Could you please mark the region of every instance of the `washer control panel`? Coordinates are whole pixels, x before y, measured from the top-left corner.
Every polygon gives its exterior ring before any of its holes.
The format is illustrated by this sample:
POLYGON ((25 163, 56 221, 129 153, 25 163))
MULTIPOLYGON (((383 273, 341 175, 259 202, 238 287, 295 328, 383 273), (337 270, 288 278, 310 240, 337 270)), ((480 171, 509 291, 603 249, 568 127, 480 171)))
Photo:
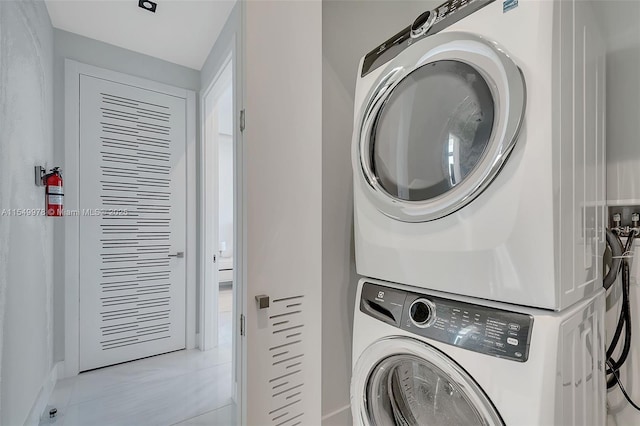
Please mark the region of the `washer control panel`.
POLYGON ((496 0, 449 0, 432 10, 426 11, 417 17, 413 23, 374 49, 365 56, 361 73, 363 77, 380 66, 393 58, 416 41, 420 39, 439 32, 478 10, 491 3, 496 0))
POLYGON ((529 349, 534 320, 531 315, 443 298, 436 296, 404 291, 366 282, 362 291, 360 306, 361 311, 380 320, 423 337, 488 355, 524 362, 528 359, 529 349))

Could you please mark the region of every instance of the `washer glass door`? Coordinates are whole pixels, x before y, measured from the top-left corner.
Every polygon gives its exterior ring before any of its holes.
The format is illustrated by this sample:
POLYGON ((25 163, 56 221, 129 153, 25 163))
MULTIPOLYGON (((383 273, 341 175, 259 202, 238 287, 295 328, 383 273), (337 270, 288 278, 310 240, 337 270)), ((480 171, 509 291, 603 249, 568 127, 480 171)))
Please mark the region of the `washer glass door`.
POLYGON ((401 426, 436 425, 478 425, 487 424, 483 420, 482 415, 452 378, 436 366, 412 356, 397 355, 383 360, 372 373, 367 390, 368 414, 372 425, 396 425, 401 426))
POLYGON ((351 389, 352 410, 355 424, 370 426, 472 425, 503 426, 504 422, 486 394, 469 374, 453 360, 434 347, 411 338, 389 337, 377 341, 368 347, 359 358, 353 370, 351 389))

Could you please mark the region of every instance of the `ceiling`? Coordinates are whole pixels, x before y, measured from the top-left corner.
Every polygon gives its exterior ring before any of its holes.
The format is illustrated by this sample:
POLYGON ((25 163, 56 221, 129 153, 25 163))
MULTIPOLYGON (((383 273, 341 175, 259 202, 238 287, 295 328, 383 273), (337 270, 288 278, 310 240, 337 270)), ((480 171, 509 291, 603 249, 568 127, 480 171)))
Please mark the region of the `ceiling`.
POLYGON ((138 7, 138 0, 45 0, 53 26, 57 28, 158 58, 194 69, 200 70, 234 5, 236 0, 154 0, 157 4, 157 11, 153 13, 138 7))

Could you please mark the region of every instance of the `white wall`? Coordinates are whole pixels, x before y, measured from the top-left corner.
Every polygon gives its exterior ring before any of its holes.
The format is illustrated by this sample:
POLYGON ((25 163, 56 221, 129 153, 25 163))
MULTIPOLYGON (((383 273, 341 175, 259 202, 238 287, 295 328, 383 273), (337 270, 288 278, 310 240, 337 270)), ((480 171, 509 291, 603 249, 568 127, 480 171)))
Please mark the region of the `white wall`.
POLYGON ((225 135, 233 135, 233 104, 232 100, 233 92, 231 82, 228 87, 224 91, 221 95, 219 101, 220 102, 219 106, 218 129, 219 133, 225 135))
MULTIPOLYGON (((61 30, 54 29, 54 103, 54 128, 55 162, 64 168, 64 59, 68 58, 84 63, 186 89, 198 91, 200 87, 200 73, 195 70, 115 46, 61 30)), ((64 276, 64 253, 60 250, 55 260, 54 309, 54 352, 56 361, 62 361, 64 357, 64 297, 65 293, 64 276)), ((64 219, 54 227, 56 246, 64 247, 64 219)), ((199 118, 195 126, 199 126, 199 118)))
POLYGON ((607 193, 607 198, 611 201, 634 200, 640 205, 640 121, 638 117, 640 106, 640 2, 624 0, 604 0, 595 2, 603 21, 607 44, 607 193))
MULTIPOLYGON (((234 7, 207 58, 200 73, 200 85, 203 91, 207 90, 212 83, 216 75, 231 53, 232 48, 236 50, 236 54, 232 59, 233 74, 232 79, 235 92, 231 94, 234 98, 233 102, 236 112, 243 99, 242 74, 242 50, 241 46, 242 20, 242 4, 239 0, 234 7)), ((238 293, 233 311, 241 313, 244 300, 242 294, 238 293)), ((234 259, 234 266, 237 275, 242 281, 243 267, 240 259, 234 259)), ((243 185, 242 177, 236 169, 236 194, 241 194, 243 185)), ((238 362, 234 372, 234 381, 237 383, 241 381, 241 373, 242 363, 238 362)), ((235 223, 235 239, 243 240, 242 223, 235 223)), ((201 281, 205 278, 202 276, 203 266, 199 260, 197 265, 199 289, 201 281)), ((202 200, 198 197, 198 223, 202 223, 202 200)), ((243 158, 242 145, 236 147, 236 158, 243 158)), ((238 336, 234 333, 233 342, 233 357, 236 358, 236 340, 238 336)), ((234 123, 232 128, 238 128, 237 117, 232 111, 231 119, 234 123)), ((202 176, 203 161, 198 161, 198 176, 202 176)), ((200 180, 198 178, 197 194, 201 194, 200 180)), ((198 247, 202 247, 201 236, 198 232, 198 247)), ((202 152, 199 145, 197 152, 202 152)), ((233 247, 233 240, 231 244, 227 247, 233 247)))
POLYGON ((218 128, 219 132, 218 139, 218 149, 219 205, 219 242, 226 242, 226 249, 221 255, 227 257, 232 256, 234 244, 233 237, 233 226, 234 228, 233 215, 234 211, 233 204, 234 200, 233 195, 233 179, 234 175, 233 160, 233 117, 232 86, 230 85, 219 98, 218 111, 218 128))
MULTIPOLYGON (((203 92, 207 90, 229 56, 231 47, 235 45, 239 50, 237 35, 241 30, 241 4, 237 2, 218 37, 207 58, 200 73, 200 85, 203 92)), ((225 124, 219 128, 221 132, 231 135, 234 125, 234 115, 230 105, 227 111, 222 112, 218 119, 225 124)), ((237 83, 241 78, 237 57, 232 59, 233 73, 232 79, 237 88, 236 101, 236 106, 242 95, 242 89, 237 83)), ((234 244, 233 237, 233 218, 231 218, 231 236, 226 235, 224 240, 227 244, 226 256, 232 256, 234 244)), ((198 199, 198 223, 202 223, 202 204, 202 200, 198 199)), ((232 86, 224 101, 227 105, 232 102, 233 94, 232 86)), ((198 283, 205 278, 201 276, 202 266, 198 260, 197 268, 199 272, 198 283)), ((198 176, 205 176, 202 172, 203 162, 198 161, 198 176)), ((231 199, 233 199, 233 179, 231 179, 227 190, 231 189, 231 199)), ((202 244, 200 232, 198 234, 198 248, 202 244)), ((200 183, 198 181, 197 194, 201 193, 200 183)), ((233 142, 228 142, 231 146, 231 155, 233 155, 233 142)), ((200 145, 197 152, 202 152, 200 145)), ((242 155, 241 150, 236 155, 242 155)), ((233 209, 232 202, 229 207, 233 209)), ((230 165, 233 167, 233 160, 230 165)), ((222 237, 218 240, 223 241, 222 237)))
POLYGON ((231 135, 219 134, 218 142, 219 178, 219 242, 226 242, 226 249, 222 254, 223 257, 228 257, 233 255, 233 183, 233 138, 231 135))
MULTIPOLYGON (((607 47, 607 198, 610 204, 625 203, 640 205, 640 121, 637 117, 640 113, 640 33, 640 2, 623 0, 593 1, 601 19, 607 47)), ((636 242, 634 250, 635 254, 631 271, 631 281, 632 347, 629 357, 621 372, 622 381, 627 391, 637 403, 640 403, 640 324, 640 245, 636 242)), ((607 420, 609 425, 625 425, 640 424, 640 414, 627 403, 618 387, 608 392, 609 415, 607 420)), ((607 337, 609 342, 615 329, 619 307, 619 303, 607 313, 607 337)))
MULTIPOLYGON (((44 209, 44 188, 34 185, 34 165, 54 166, 53 148, 53 31, 47 11, 42 1, 0 1, 0 179, 0 209, 44 209)), ((52 313, 54 248, 53 225, 57 218, 37 217, 13 217, 2 215, 0 221, 0 424, 10 426, 24 424, 53 367, 53 317, 52 313)))
POLYGON ((353 244, 353 194, 350 155, 353 120, 353 103, 358 64, 361 57, 412 22, 421 13, 441 3, 441 1, 403 1, 399 0, 361 1, 325 1, 323 3, 323 112, 322 189, 323 202, 322 211, 322 271, 323 277, 322 300, 323 311, 322 338, 322 367, 323 371, 322 400, 323 425, 342 425, 351 424, 349 389, 351 373, 351 347, 353 316, 357 278, 355 271, 353 244))
MULTIPOLYGON (((236 3, 208 56, 201 70, 200 77, 200 86, 204 91, 210 86, 218 71, 228 57, 229 53, 229 48, 234 42, 236 35, 241 29, 241 22, 242 18, 240 1, 236 3)), ((239 75, 239 71, 238 67, 234 67, 234 81, 239 75)))

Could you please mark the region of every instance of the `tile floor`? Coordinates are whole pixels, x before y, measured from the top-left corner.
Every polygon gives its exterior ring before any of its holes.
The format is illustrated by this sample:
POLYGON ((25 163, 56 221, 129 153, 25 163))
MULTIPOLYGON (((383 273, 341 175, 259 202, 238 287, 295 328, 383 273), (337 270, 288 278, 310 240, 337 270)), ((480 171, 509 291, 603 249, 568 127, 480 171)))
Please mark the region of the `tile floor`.
POLYGON ((229 426, 235 424, 236 408, 231 395, 231 317, 232 295, 230 286, 221 286, 220 299, 220 345, 214 350, 203 352, 199 350, 179 351, 88 372, 72 378, 60 380, 55 386, 49 405, 58 408, 58 416, 52 421, 44 418, 40 425, 71 426, 95 426, 112 425, 125 426, 196 425, 229 426))

